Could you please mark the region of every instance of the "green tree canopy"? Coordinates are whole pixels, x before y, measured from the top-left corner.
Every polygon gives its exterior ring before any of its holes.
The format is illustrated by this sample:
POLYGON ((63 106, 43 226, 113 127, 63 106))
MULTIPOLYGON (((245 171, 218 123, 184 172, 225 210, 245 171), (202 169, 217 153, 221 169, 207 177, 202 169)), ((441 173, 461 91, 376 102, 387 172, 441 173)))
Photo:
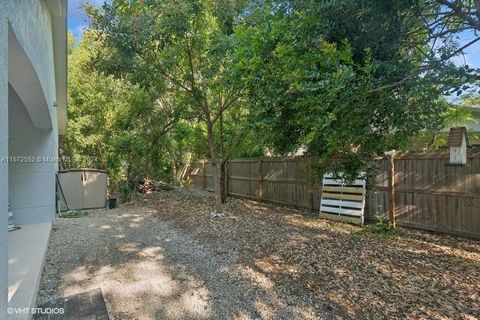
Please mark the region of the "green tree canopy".
POLYGON ((302 146, 306 147, 309 154, 320 158, 320 170, 341 170, 353 174, 365 168, 370 159, 389 150, 402 148, 407 142, 409 137, 425 129, 435 130, 442 126, 445 112, 449 104, 440 96, 457 83, 460 71, 444 72, 432 64, 426 69, 424 52, 431 49, 429 30, 425 28, 421 15, 427 10, 422 2, 404 0, 384 2, 374 0, 317 2, 319 1, 274 1, 267 4, 253 5, 243 24, 236 29, 236 54, 238 73, 247 84, 255 122, 267 141, 281 154, 293 151, 302 146))
POLYGON ((227 157, 224 128, 227 120, 240 113, 232 109, 243 107, 240 99, 244 86, 230 75, 233 51, 232 38, 234 25, 243 9, 245 1, 176 1, 172 0, 136 1, 115 0, 110 4, 106 4, 101 8, 85 7, 92 21, 92 26, 106 46, 105 50, 100 50, 93 61, 94 68, 108 74, 123 77, 162 98, 169 92, 175 97, 172 104, 173 110, 182 110, 184 117, 194 118, 205 125, 210 159, 214 170, 214 184, 219 204, 225 200, 224 189, 224 167, 227 157), (231 116, 226 114, 232 110, 231 116))

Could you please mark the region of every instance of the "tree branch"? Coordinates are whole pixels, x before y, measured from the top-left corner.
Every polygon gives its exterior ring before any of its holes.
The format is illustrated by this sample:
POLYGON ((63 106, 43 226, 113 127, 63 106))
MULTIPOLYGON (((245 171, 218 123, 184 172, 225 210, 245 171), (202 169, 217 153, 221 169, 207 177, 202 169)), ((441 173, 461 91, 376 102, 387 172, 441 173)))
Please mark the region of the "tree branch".
POLYGON ((446 0, 434 0, 438 3, 447 7, 451 10, 459 17, 469 25, 474 28, 478 30, 480 30, 480 19, 476 22, 469 14, 469 13, 463 11, 462 8, 455 3, 454 2, 450 2, 446 0))
POLYGON ((238 89, 240 90, 232 91, 232 92, 225 100, 223 104, 221 104, 218 111, 212 121, 212 123, 215 123, 230 106, 236 101, 237 101, 241 94, 242 90, 243 89, 238 89))

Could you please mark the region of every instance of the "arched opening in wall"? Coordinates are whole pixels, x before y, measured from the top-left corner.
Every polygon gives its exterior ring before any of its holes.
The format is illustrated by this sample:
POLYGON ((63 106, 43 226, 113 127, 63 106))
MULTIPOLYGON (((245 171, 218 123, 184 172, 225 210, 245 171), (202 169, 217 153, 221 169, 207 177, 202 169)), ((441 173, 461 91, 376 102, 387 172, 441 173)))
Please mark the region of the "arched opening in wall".
POLYGON ((12 27, 9 24, 8 31, 8 80, 9 84, 15 91, 27 110, 34 126, 39 129, 52 130, 52 121, 50 113, 50 109, 48 104, 40 81, 34 66, 19 42, 12 27))

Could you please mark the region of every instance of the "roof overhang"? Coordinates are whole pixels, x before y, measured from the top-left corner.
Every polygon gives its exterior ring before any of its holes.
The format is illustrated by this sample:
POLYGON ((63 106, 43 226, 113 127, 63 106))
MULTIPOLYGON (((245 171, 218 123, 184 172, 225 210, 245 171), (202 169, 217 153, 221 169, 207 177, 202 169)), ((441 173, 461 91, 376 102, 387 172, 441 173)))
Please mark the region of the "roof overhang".
POLYGON ((62 135, 66 134, 67 122, 67 0, 44 0, 51 14, 52 27, 53 47, 54 59, 55 77, 56 93, 57 115, 58 133, 62 135))

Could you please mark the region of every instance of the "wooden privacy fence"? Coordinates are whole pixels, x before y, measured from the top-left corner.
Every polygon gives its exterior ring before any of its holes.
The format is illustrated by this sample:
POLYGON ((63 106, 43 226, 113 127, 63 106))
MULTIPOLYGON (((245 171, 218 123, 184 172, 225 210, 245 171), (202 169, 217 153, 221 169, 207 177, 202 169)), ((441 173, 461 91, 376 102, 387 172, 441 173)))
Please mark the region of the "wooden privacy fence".
MULTIPOLYGON (((468 163, 463 166, 449 165, 448 151, 424 153, 409 153, 398 155, 391 161, 384 159, 373 160, 372 165, 377 169, 370 181, 366 199, 365 216, 366 220, 374 220, 378 217, 387 218, 394 212, 398 225, 459 235, 480 238, 480 148, 470 148, 468 154, 468 163)), ((262 158, 260 159, 241 159, 231 160, 227 166, 227 191, 229 195, 242 197, 312 210, 318 212, 320 204, 321 184, 311 180, 309 160, 305 158, 262 158)), ((193 163, 188 175, 190 185, 213 192, 213 177, 211 167, 208 162, 193 163)))

